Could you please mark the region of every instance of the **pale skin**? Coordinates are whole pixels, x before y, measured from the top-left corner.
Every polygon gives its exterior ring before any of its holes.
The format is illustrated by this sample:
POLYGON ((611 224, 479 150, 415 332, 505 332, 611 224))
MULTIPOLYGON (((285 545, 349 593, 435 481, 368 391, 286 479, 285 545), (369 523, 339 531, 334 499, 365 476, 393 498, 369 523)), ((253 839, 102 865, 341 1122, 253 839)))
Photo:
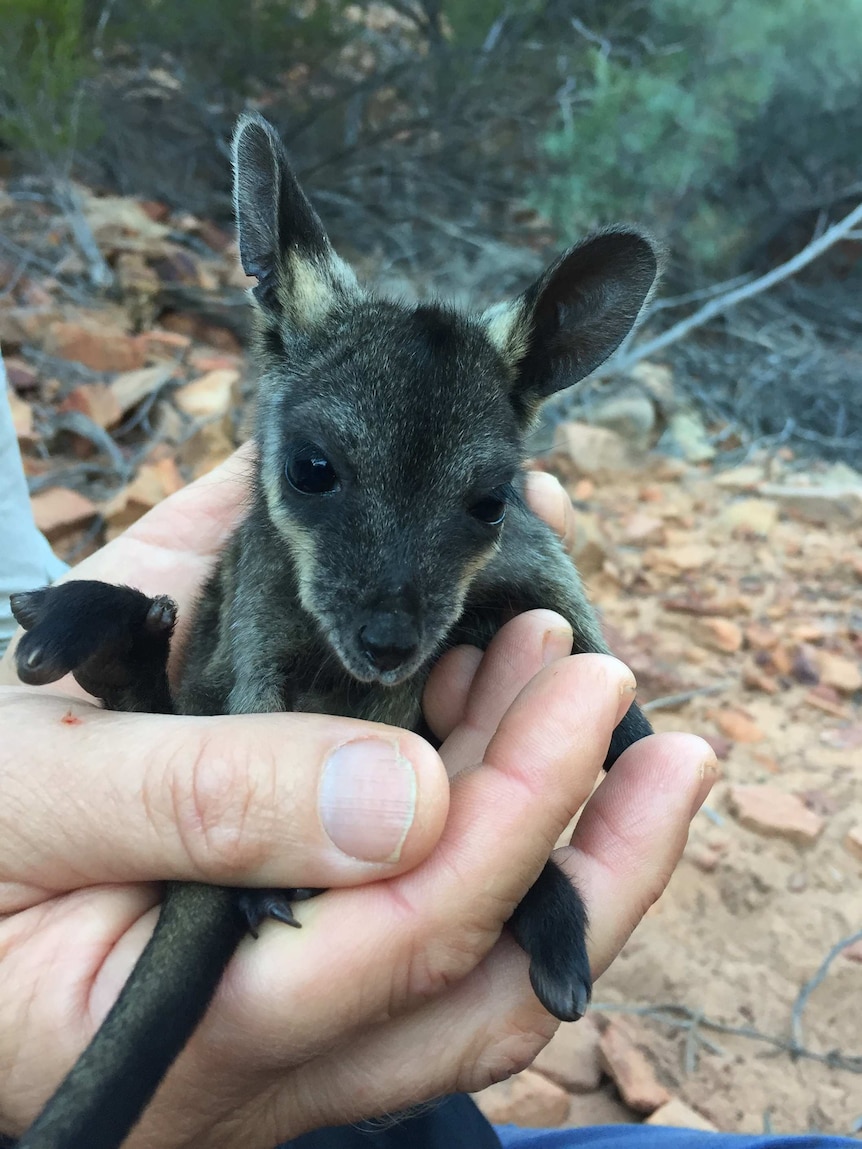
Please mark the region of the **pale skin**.
MULTIPOLYGON (((332 887, 325 897, 298 906, 302 931, 270 923, 240 947, 203 1024, 128 1143, 132 1148, 268 1149, 311 1128, 357 1120, 455 1091, 475 1090, 526 1066, 558 1027, 529 989, 526 958, 501 928, 577 810, 585 804, 570 844, 557 853, 585 896, 591 917, 590 950, 594 976, 601 975, 667 882, 684 846, 690 821, 715 779, 715 758, 705 742, 689 734, 658 734, 631 747, 593 793, 612 729, 633 698, 634 680, 625 665, 605 655, 569 656, 572 636, 563 618, 535 610, 506 625, 485 655, 466 647, 446 655, 427 686, 425 708, 430 725, 444 742, 439 755, 412 733, 340 718, 289 714, 207 718, 115 714, 98 710, 67 682, 36 691, 18 687, 8 653, 0 668, 0 1130, 15 1135, 27 1125, 91 1036, 124 982, 156 919, 160 879, 192 879, 235 885, 332 887), (363 791, 361 807, 338 807, 346 853, 329 839, 317 804, 323 765, 335 747, 358 740, 365 751, 376 738, 397 749, 399 769, 415 776, 414 806, 384 791, 363 791)), ((241 452, 213 474, 180 492, 75 570, 74 576, 130 583, 150 593, 172 593, 187 621, 194 595, 241 511, 249 453, 241 452)), ((572 529, 571 506, 558 484, 541 475, 528 486, 531 505, 564 536, 572 529)))

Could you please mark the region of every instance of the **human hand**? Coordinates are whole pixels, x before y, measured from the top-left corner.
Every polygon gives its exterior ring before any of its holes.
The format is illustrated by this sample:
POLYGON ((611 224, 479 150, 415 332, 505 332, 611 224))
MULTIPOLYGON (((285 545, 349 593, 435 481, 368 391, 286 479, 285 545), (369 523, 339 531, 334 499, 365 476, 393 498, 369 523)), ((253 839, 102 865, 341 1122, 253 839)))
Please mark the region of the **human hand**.
MULTIPOLYGON (((413 878, 334 892, 299 909, 312 928, 299 933, 267 928, 260 942, 243 945, 199 1034, 174 1071, 132 1143, 139 1145, 226 1145, 241 1127, 244 1143, 268 1145, 311 1126, 353 1119, 453 1088, 474 1087, 529 1060, 556 1026, 532 997, 521 952, 505 938, 482 960, 572 812, 588 792, 621 703, 612 686, 628 673, 613 660, 591 655, 555 664, 509 707, 547 654, 562 657, 572 641, 561 619, 535 611, 505 627, 475 675, 478 652, 451 652, 448 672, 429 683, 428 713, 439 735, 450 734, 442 753, 452 771, 486 760, 453 786, 453 814, 439 842, 448 792, 437 758, 416 736, 385 730, 414 765, 417 781, 415 817, 396 863, 351 861, 329 844, 314 807, 321 766, 329 748, 370 729, 347 720, 288 715, 213 720, 108 714, 44 695, 12 691, 5 701, 6 756, 0 838, 1 910, 0 1034, 0 1108, 11 1131, 25 1125, 95 1028, 118 991, 153 924, 156 892, 148 885, 94 886, 160 876, 267 885, 348 885, 388 873, 413 878), (572 763, 571 735, 585 718, 584 744, 572 763), (294 750, 293 770, 277 770, 285 742, 294 750), (64 786, 74 799, 57 810, 64 786)), ((598 806, 594 822, 613 829, 610 862, 592 847, 594 893, 620 880, 619 900, 594 919, 595 968, 602 967, 665 879, 681 847, 704 745, 695 740, 650 739, 646 775, 658 800, 655 845, 645 840, 643 795, 617 782, 634 769, 621 758, 613 773, 616 823, 598 806), (670 803, 657 777, 675 789, 670 803)), ((128 578, 150 592, 167 589, 187 603, 236 517, 240 484, 228 495, 224 474, 205 486, 203 500, 173 509, 169 532, 147 520, 74 572, 81 577, 128 578), (191 543, 172 564, 171 547, 191 543)), ((373 810, 363 810, 350 848, 374 852, 373 810)), ((580 823, 589 845, 589 817, 580 823)))

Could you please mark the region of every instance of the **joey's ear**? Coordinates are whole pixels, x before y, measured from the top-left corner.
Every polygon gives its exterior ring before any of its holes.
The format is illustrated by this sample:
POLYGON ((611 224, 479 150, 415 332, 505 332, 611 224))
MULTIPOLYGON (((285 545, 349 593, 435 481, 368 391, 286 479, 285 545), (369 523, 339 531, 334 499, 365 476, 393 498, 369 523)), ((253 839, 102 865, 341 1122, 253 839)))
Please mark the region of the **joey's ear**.
POLYGON ((259 281, 252 294, 263 311, 286 319, 289 325, 305 331, 314 327, 351 295, 360 293, 351 268, 335 254, 320 220, 299 185, 289 165, 280 139, 274 127, 259 114, 245 114, 239 119, 233 138, 234 197, 240 256, 244 271, 259 281))
POLYGON ((491 308, 482 316, 489 337, 515 372, 512 396, 517 412, 527 420, 546 397, 571 385, 588 375, 613 353, 633 326, 654 285, 658 271, 658 257, 652 244, 642 233, 619 227, 599 234, 570 249, 518 298, 491 308))

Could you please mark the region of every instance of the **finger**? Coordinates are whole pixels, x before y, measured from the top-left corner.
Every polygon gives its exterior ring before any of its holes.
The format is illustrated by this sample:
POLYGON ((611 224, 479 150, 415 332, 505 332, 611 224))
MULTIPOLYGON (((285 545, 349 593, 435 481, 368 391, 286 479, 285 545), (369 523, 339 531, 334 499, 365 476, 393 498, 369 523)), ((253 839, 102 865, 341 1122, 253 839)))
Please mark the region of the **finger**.
POLYGON ((690 821, 702 804, 718 775, 715 754, 706 742, 692 734, 670 733, 645 738, 626 749, 589 801, 573 833, 572 844, 555 855, 569 875, 576 878, 590 912, 589 950, 595 978, 606 969, 643 915, 663 891, 685 847, 690 821))
POLYGON ((567 550, 574 540, 576 524, 574 510, 568 494, 558 480, 548 472, 532 471, 527 474, 526 487, 527 500, 532 510, 550 526, 560 537, 564 546, 567 550))
POLYGON ((571 654, 573 637, 571 627, 562 616, 548 610, 533 610, 518 616, 505 625, 494 637, 472 680, 457 728, 452 731, 442 752, 450 777, 482 760, 486 747, 501 720, 520 692, 542 668, 571 654))
POLYGON ((446 739, 459 724, 465 723, 481 731, 485 741, 475 753, 477 762, 500 719, 519 691, 545 665, 572 652, 572 629, 562 617, 551 611, 535 610, 518 616, 502 627, 490 644, 485 655, 472 647, 459 647, 445 655, 433 669, 423 696, 423 707, 430 726, 438 737, 446 739))
POLYGON ((470 688, 483 658, 483 651, 473 646, 459 646, 447 652, 436 662, 423 692, 423 711, 426 721, 437 738, 443 741, 463 718, 470 688))
POLYGON ((449 787, 438 755, 418 736, 391 727, 332 717, 294 714, 201 718, 120 714, 22 690, 7 692, 0 703, 0 724, 4 732, 0 768, 4 781, 4 802, 0 812, 0 878, 58 891, 96 883, 169 878, 266 887, 327 886, 371 881, 415 865, 434 847, 446 817, 449 787), (67 790, 70 775, 84 800, 57 805, 56 795, 67 790))
MULTIPOLYGON (((243 1130, 247 1149, 263 1149, 269 1143, 296 1137, 311 1129, 351 1123, 400 1110, 454 1093, 475 1092, 528 1067, 560 1024, 539 1006, 529 987, 526 957, 508 935, 502 936, 492 952, 473 973, 431 1001, 383 1026, 360 1028, 336 1050, 271 1078, 264 1091, 259 1087, 252 1100, 235 1110, 230 1121, 243 1130)), ((230 1149, 231 1141, 216 1127, 211 1149, 230 1149)), ((226 1073, 229 1065, 221 1057, 208 1071, 226 1073)), ((204 1095, 206 1077, 202 1072, 198 1087, 204 1095)))
MULTIPOLYGON (((476 1091, 527 1066, 557 1026, 541 1007, 529 987, 528 959, 505 934, 478 968, 442 996, 383 1027, 358 1033, 347 1060, 339 1052, 309 1064, 272 1087, 262 1103, 257 1098, 257 1114, 269 1111, 294 1137, 311 1123, 354 1120, 454 1091, 476 1091), (356 1065, 375 1066, 366 1083, 370 1093, 356 1087, 356 1065), (411 1054, 419 1047, 424 1052, 420 1063, 411 1054)), ((669 734, 645 739, 626 751, 589 803, 577 829, 578 851, 569 851, 566 863, 586 899, 591 919, 591 949, 596 977, 609 965, 639 919, 664 888, 684 849, 689 822, 713 783, 715 759, 706 743, 694 736, 669 734)))
POLYGON ((435 851, 412 873, 355 890, 335 890, 298 908, 307 927, 299 933, 269 928, 258 944, 245 946, 230 972, 221 1001, 221 1025, 206 1029, 202 1045, 227 1040, 244 1024, 258 1036, 266 1057, 287 1055, 288 1047, 320 1049, 351 1025, 371 1024, 435 994, 468 973, 494 944, 505 921, 544 865, 560 832, 589 793, 605 755, 629 672, 610 656, 580 655, 547 666, 517 697, 488 748, 488 763, 454 781, 449 816, 435 851), (302 1004, 319 999, 322 991, 332 1006, 309 1012, 302 1004))

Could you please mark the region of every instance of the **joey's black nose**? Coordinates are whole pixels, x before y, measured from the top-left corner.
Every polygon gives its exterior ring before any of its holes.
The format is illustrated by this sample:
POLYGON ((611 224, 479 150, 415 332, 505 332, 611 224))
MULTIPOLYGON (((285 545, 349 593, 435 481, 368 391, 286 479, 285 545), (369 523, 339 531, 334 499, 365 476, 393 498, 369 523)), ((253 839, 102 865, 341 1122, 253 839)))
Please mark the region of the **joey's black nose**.
POLYGON ((416 627, 410 616, 402 612, 382 612, 373 615, 360 629, 358 635, 361 648, 376 669, 383 672, 393 670, 409 660, 418 648, 419 638, 416 627))

